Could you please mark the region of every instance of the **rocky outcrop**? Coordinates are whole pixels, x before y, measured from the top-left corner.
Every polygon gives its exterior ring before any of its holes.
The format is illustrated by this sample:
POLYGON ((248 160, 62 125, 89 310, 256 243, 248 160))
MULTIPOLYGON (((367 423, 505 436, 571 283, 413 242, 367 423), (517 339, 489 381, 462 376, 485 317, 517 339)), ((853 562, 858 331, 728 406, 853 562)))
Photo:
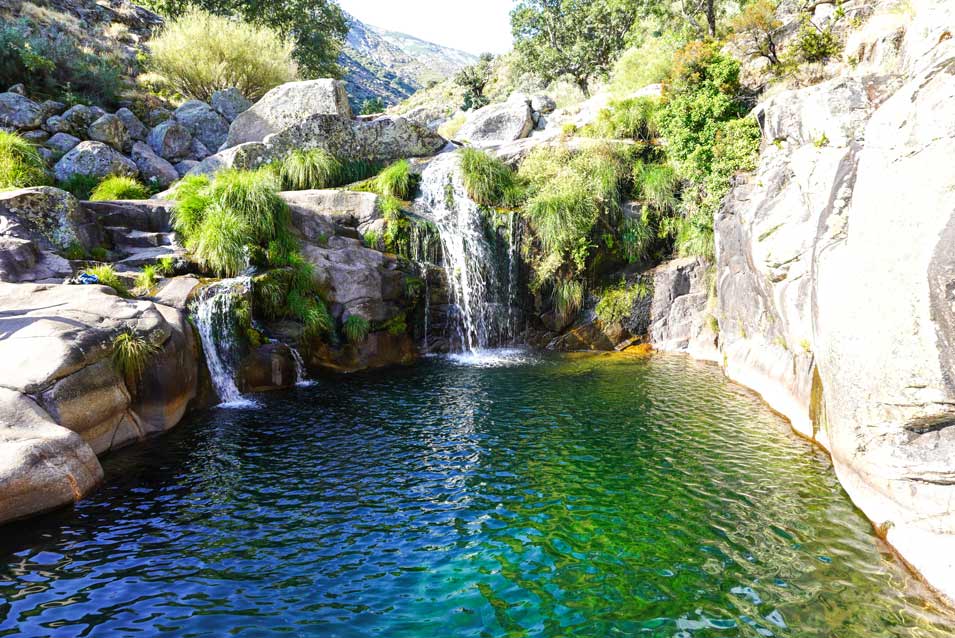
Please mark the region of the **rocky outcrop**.
POLYGON ((357 239, 371 223, 381 218, 377 194, 344 190, 308 190, 283 192, 280 196, 289 206, 293 219, 293 223, 305 240, 314 243, 320 243, 335 235, 351 236, 357 239))
POLYGON ((251 142, 240 144, 210 156, 190 171, 194 174, 210 174, 225 168, 249 169, 282 158, 294 149, 306 149, 321 148, 343 160, 389 162, 404 158, 430 156, 441 150, 447 143, 442 137, 424 127, 400 117, 383 116, 369 121, 347 119, 333 115, 314 115, 266 138, 265 142, 251 142))
POLYGON ((181 311, 146 301, 123 301, 110 289, 100 286, 0 284, 0 356, 6 362, 0 374, 0 438, 11 442, 0 466, 0 495, 0 522, 71 502, 83 496, 103 475, 94 454, 110 451, 177 425, 197 390, 198 358, 192 329, 181 311), (113 363, 114 339, 125 331, 149 342, 154 350, 140 376, 124 373, 113 363), (37 489, 34 503, 25 502, 21 490, 37 489))
POLYGON ((250 142, 262 142, 268 136, 279 132, 316 114, 335 115, 346 119, 352 116, 344 83, 338 80, 321 79, 287 83, 270 90, 256 103, 235 118, 231 125, 223 149, 250 142))
POLYGON ((869 40, 853 45, 866 51, 865 60, 894 61, 891 68, 860 64, 855 71, 817 86, 783 93, 768 100, 755 110, 766 140, 757 172, 736 186, 716 219, 720 343, 725 369, 731 377, 757 390, 801 432, 829 450, 846 491, 906 560, 947 596, 955 599, 955 515, 950 506, 955 493, 955 403, 952 292, 955 287, 955 182, 948 167, 955 133, 951 111, 955 87, 951 66, 955 45, 946 30, 955 20, 950 3, 921 1, 904 39, 898 38, 898 20, 879 22, 862 30, 869 40))

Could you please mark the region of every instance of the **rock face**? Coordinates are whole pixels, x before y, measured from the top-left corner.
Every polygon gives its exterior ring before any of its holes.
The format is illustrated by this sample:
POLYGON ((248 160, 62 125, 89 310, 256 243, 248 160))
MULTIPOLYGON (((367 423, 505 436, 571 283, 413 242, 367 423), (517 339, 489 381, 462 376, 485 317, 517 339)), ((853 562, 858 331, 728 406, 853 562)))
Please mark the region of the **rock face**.
POLYGON ((767 100, 756 110, 766 142, 757 172, 735 187, 716 220, 720 345, 729 376, 757 390, 801 432, 830 450, 838 474, 850 496, 908 561, 948 597, 955 598, 955 439, 955 314, 952 300, 955 283, 955 175, 948 169, 955 135, 955 78, 949 68, 955 45, 945 30, 955 19, 955 9, 949 2, 922 2, 902 41, 896 36, 898 24, 890 23, 891 34, 868 28, 865 59, 897 60, 895 70, 872 75, 864 63, 853 74, 767 100))
POLYGON ((481 108, 470 115, 467 121, 459 131, 457 137, 462 140, 468 141, 477 146, 496 145, 510 142, 527 137, 534 128, 531 106, 522 95, 499 104, 494 104, 481 108))
POLYGON ((64 155, 57 163, 54 168, 54 174, 59 181, 66 181, 75 175, 85 175, 100 179, 113 175, 137 176, 138 170, 135 163, 104 143, 100 142, 86 141, 79 144, 64 155))
POLYGON ((354 231, 363 232, 369 224, 381 218, 377 194, 343 190, 310 190, 284 192, 280 196, 288 204, 293 217, 293 223, 306 240, 315 243, 319 243, 335 235, 355 235, 354 231), (351 233, 347 232, 349 228, 354 229, 351 233))
POLYGON ((230 126, 224 149, 248 142, 261 142, 269 135, 277 133, 316 114, 334 115, 350 119, 352 115, 344 83, 338 80, 320 79, 283 84, 271 90, 250 108, 237 116, 230 126))

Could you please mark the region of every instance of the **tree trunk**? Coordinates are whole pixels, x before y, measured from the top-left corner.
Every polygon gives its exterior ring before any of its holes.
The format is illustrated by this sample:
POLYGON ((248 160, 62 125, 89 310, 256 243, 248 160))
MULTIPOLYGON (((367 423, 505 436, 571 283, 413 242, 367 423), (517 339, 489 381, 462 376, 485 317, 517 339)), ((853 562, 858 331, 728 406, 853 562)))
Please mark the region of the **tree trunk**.
POLYGON ((590 93, 588 77, 579 77, 574 79, 578 87, 582 92, 585 98, 591 97, 590 93))
POLYGON ((706 13, 709 32, 710 36, 714 38, 716 37, 717 30, 715 4, 715 0, 706 0, 706 13))

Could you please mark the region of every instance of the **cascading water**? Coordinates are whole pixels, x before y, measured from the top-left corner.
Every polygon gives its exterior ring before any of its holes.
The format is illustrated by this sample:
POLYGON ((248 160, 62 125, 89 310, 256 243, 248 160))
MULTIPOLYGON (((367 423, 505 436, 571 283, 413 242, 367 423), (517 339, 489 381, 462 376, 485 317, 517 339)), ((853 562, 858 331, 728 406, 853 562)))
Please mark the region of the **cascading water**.
POLYGON ((441 239, 442 261, 449 285, 453 306, 451 319, 462 349, 471 352, 512 343, 517 335, 516 329, 519 310, 515 304, 518 266, 513 214, 507 219, 500 213, 483 209, 468 196, 462 180, 459 154, 446 153, 434 159, 423 172, 420 187, 421 194, 416 202, 417 212, 436 223, 441 239), (500 245, 498 227, 511 229, 506 246, 500 245))
POLYGON ((296 374, 296 386, 301 387, 308 387, 314 385, 315 381, 309 379, 308 380, 303 358, 297 349, 290 345, 288 346, 295 364, 296 374))
POLYGON ((234 369, 236 356, 235 352, 237 340, 235 320, 236 302, 249 292, 251 284, 250 277, 239 277, 220 281, 203 287, 192 307, 192 312, 199 335, 213 386, 220 401, 219 407, 248 407, 258 405, 241 394, 236 385, 234 369))

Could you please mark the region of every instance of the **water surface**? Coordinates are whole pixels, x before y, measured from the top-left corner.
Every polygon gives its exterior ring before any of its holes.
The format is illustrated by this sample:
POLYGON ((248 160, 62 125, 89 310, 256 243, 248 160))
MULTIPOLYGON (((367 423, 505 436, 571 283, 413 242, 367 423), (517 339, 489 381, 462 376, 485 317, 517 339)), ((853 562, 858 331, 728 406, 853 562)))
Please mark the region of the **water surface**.
POLYGON ((955 626, 884 549, 839 487, 826 458, 790 433, 788 426, 751 394, 727 382, 717 369, 682 357, 602 355, 537 358, 513 352, 499 357, 428 360, 413 368, 364 373, 260 398, 258 410, 214 410, 198 414, 164 437, 107 458, 107 485, 74 509, 0 530, 0 636, 311 636, 336 637, 661 636, 687 638, 746 636, 818 637, 952 636, 955 626))

